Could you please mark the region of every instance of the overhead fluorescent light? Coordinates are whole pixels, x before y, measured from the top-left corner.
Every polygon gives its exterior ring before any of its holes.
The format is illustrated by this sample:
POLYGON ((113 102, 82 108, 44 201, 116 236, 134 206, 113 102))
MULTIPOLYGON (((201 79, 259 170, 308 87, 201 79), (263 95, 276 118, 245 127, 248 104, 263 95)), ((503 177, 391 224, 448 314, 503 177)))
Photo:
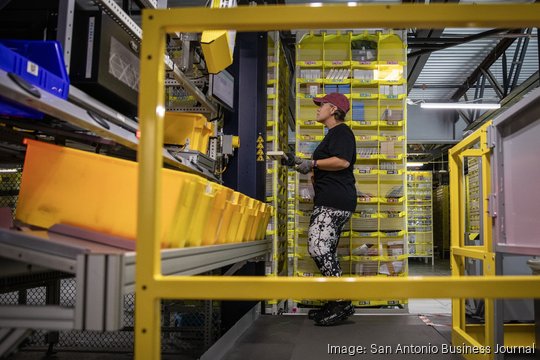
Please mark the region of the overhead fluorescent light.
POLYGON ((323 3, 321 2, 313 2, 309 3, 309 6, 314 7, 322 7, 323 5, 323 3))
POLYGON ((421 108, 432 109, 489 109, 498 109, 502 106, 497 103, 421 103, 420 106, 421 108))
POLYGON ((406 166, 409 167, 419 167, 424 165, 426 163, 420 162, 407 162, 406 166))

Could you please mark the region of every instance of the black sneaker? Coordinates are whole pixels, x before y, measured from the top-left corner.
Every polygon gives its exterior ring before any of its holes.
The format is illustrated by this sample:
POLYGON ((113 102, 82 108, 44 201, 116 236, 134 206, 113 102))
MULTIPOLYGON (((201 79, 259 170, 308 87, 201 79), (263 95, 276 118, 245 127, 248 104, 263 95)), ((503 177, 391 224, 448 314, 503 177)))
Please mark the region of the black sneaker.
POLYGON ((327 302, 320 308, 308 310, 308 319, 313 320, 314 320, 315 316, 319 313, 326 310, 330 304, 332 302, 327 302))
POLYGON ((329 305, 325 310, 320 312, 314 316, 314 320, 317 325, 324 326, 328 326, 333 325, 338 322, 347 319, 350 315, 354 314, 354 307, 350 301, 343 301, 337 302, 333 301, 328 303, 329 305))

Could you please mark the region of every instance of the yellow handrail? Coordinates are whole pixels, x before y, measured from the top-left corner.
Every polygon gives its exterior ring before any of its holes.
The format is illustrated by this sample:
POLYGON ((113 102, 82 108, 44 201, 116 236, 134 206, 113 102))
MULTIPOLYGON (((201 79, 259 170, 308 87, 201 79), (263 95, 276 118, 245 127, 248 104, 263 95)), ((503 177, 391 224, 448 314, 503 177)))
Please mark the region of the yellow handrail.
POLYGON ((423 278, 325 279, 297 279, 264 277, 248 279, 189 277, 162 277, 160 266, 160 247, 158 239, 160 219, 161 180, 159 171, 162 167, 163 119, 165 111, 164 102, 164 70, 165 36, 167 32, 200 32, 206 30, 235 29, 239 31, 258 31, 299 29, 342 28, 395 28, 494 27, 519 28, 540 26, 540 4, 441 4, 361 5, 355 6, 331 5, 331 10, 340 16, 328 16, 329 6, 316 7, 304 6, 271 6, 241 7, 228 9, 184 8, 165 10, 144 10, 142 18, 144 37, 142 44, 139 107, 141 138, 139 153, 139 190, 136 283, 135 358, 141 359, 160 359, 160 299, 174 297, 223 298, 235 290, 234 298, 273 298, 298 296, 311 298, 359 297, 381 295, 396 297, 473 297, 485 292, 485 297, 540 297, 540 278, 526 277, 447 279, 440 277, 435 279, 423 278))

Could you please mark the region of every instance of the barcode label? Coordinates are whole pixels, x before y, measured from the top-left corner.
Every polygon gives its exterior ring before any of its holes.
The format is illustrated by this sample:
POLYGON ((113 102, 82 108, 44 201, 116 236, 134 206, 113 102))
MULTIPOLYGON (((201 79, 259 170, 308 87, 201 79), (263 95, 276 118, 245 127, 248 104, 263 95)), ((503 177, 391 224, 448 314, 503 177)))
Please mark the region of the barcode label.
POLYGON ((95 24, 95 17, 89 17, 88 22, 88 31, 87 46, 87 50, 85 78, 91 78, 92 76, 92 65, 93 55, 95 24))
POLYGON ((36 64, 30 61, 28 61, 27 64, 27 69, 26 71, 31 74, 35 76, 38 76, 39 70, 39 66, 36 64))

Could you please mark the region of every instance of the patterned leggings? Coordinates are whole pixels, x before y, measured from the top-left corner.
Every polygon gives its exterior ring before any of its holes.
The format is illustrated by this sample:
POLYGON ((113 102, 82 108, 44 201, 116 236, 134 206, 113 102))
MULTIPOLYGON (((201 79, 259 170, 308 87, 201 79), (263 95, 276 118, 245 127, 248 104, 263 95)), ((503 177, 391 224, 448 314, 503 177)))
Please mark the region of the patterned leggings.
POLYGON ((325 276, 341 276, 342 272, 337 256, 337 248, 341 231, 345 223, 350 219, 352 212, 348 211, 334 209, 329 207, 321 206, 315 206, 311 216, 308 237, 309 246, 308 248, 310 256, 312 257, 320 271, 325 276))

